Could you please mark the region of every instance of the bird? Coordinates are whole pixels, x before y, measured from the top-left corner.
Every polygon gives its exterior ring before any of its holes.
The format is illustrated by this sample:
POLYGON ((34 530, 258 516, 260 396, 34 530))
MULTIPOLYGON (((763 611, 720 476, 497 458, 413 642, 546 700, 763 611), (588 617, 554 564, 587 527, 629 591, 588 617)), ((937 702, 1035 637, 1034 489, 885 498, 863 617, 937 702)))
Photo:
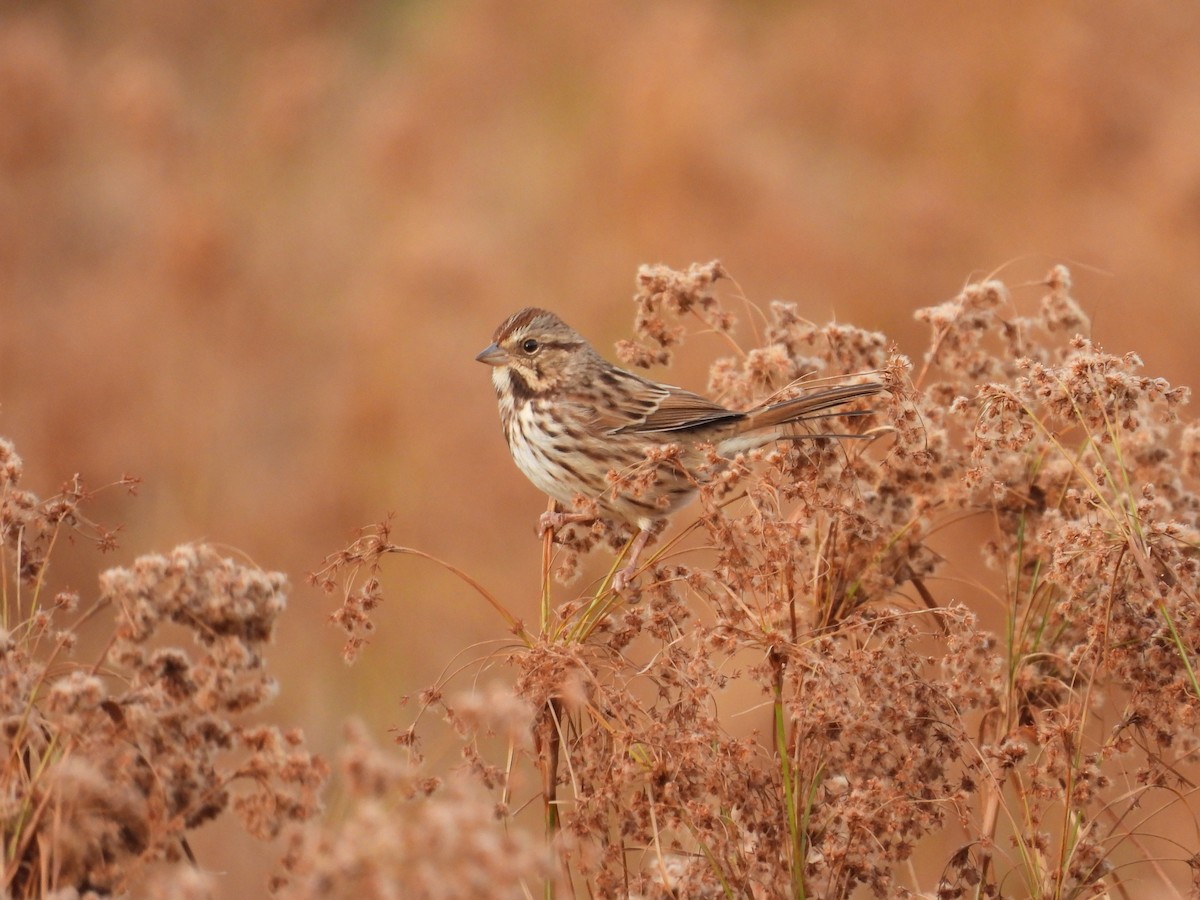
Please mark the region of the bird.
MULTIPOLYGON (((783 439, 824 436, 797 429, 799 423, 836 414, 829 411, 884 389, 878 381, 850 383, 738 411, 680 387, 659 383, 610 363, 557 315, 542 308, 526 307, 512 314, 495 329, 491 343, 474 358, 490 367, 503 433, 516 466, 537 488, 567 509, 579 494, 596 501, 601 512, 637 528, 626 566, 614 576, 613 588, 621 592, 636 577, 638 559, 657 525, 693 498, 699 485, 695 472, 704 466, 710 444, 723 459, 783 439), (639 480, 639 490, 622 490, 620 479, 610 481, 609 472, 628 473, 648 464, 648 454, 665 444, 678 444, 678 452, 658 462, 651 485, 639 480)), ((557 511, 542 514, 540 531, 554 530, 567 523, 592 520, 593 514, 557 511)), ((865 410, 848 410, 845 415, 862 415, 865 410)))

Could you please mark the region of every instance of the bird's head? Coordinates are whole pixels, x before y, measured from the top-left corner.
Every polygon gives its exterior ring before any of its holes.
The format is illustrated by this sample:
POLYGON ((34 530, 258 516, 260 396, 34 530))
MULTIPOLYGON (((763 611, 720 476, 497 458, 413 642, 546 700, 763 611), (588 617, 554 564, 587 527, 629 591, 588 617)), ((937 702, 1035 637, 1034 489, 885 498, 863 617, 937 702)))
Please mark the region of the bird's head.
POLYGON ((498 392, 507 387, 517 399, 539 395, 558 388, 570 379, 577 366, 595 356, 595 352, 582 337, 553 313, 539 308, 527 307, 515 313, 498 326, 493 336, 493 342, 476 356, 477 360, 494 367, 493 382, 498 392))

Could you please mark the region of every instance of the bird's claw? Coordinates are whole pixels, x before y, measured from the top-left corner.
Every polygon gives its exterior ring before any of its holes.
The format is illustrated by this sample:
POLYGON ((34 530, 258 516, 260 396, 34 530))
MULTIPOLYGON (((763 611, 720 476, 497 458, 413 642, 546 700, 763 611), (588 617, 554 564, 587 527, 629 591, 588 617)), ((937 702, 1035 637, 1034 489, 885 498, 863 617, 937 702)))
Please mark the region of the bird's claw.
POLYGON ((612 588, 615 593, 624 593, 636 576, 636 562, 621 568, 613 577, 612 584, 612 588))
POLYGON ((592 517, 585 514, 559 511, 546 511, 539 516, 538 531, 539 536, 543 536, 548 532, 552 533, 556 532, 565 525, 586 521, 591 521, 592 517))
POLYGON ((627 564, 614 575, 612 583, 613 590, 618 593, 622 593, 632 582, 638 573, 638 562, 642 552, 651 535, 651 531, 645 528, 641 528, 634 539, 630 547, 627 564))

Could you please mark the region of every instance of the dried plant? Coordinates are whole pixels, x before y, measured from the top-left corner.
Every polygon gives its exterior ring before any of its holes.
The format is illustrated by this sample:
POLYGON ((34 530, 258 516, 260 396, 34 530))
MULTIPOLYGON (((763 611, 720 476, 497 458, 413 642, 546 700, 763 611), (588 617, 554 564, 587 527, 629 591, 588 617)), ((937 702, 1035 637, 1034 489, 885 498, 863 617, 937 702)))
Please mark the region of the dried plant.
MULTIPOLYGON (((0 813, 4 842, 3 888, 5 897, 100 895, 127 891, 144 882, 152 864, 189 859, 188 832, 232 809, 254 837, 271 838, 286 822, 307 819, 320 809, 317 794, 326 776, 326 764, 305 749, 301 732, 248 722, 245 713, 261 708, 276 690, 262 655, 285 604, 286 578, 221 556, 210 546, 184 545, 165 555, 142 556, 129 568, 113 568, 101 574, 99 593, 89 602, 69 593, 47 598, 44 580, 51 558, 65 539, 82 536, 109 548, 113 535, 88 523, 81 509, 91 495, 76 479, 57 496, 43 502, 19 486, 23 465, 10 442, 0 440, 0 541, 3 545, 3 621, 0 625, 0 813), (101 652, 88 662, 77 658, 74 651, 81 637, 90 637, 106 612, 112 619, 101 652), (172 624, 191 636, 193 648, 185 649, 166 642, 172 624)), ((199 873, 170 880, 186 895, 205 896, 208 889, 199 873)))
MULTIPOLYGON (((1030 313, 996 280, 969 285, 953 300, 917 313, 930 329, 929 348, 916 367, 882 336, 843 324, 815 325, 778 301, 762 312, 738 297, 715 262, 683 272, 652 266, 639 272, 635 342, 621 348, 626 362, 664 362, 695 330, 718 332, 733 352, 713 365, 708 392, 731 406, 749 406, 795 380, 868 372, 887 386, 870 415, 844 422, 850 438, 785 443, 705 465, 694 516, 656 535, 631 590, 612 589, 630 534, 602 521, 544 537, 538 622, 530 624, 464 571, 447 566, 498 615, 503 647, 480 659, 474 687, 440 681, 415 696, 416 713, 386 750, 352 722, 339 756, 335 813, 316 818, 326 768, 295 732, 245 721, 274 691, 262 655, 284 606, 285 579, 192 545, 103 573, 95 599, 47 595, 45 568, 69 534, 109 547, 113 536, 83 518, 88 493, 77 481, 46 502, 20 489, 21 460, 0 441, 0 517, 4 594, 1 649, 5 890, 15 897, 140 891, 163 896, 214 897, 210 860, 192 860, 186 836, 201 823, 232 812, 253 836, 285 840, 273 888, 280 896, 979 897, 1161 896, 1200 884, 1195 795, 1197 741, 1200 426, 1179 418, 1188 391, 1144 375, 1136 355, 1113 356, 1094 344, 1064 267, 1051 270, 1030 313), (437 718, 462 749, 459 765, 425 758, 437 718), (112 624, 91 661, 77 660, 79 638, 111 613, 112 624), (182 628, 192 647, 172 645, 182 628)), ((384 522, 332 557, 313 580, 344 598, 333 620, 346 631, 348 661, 366 649, 383 591, 378 572, 392 554, 429 555, 398 545, 384 522)), ((653 467, 611 475, 614 491, 653 467)))
MULTIPOLYGON (((505 815, 491 796, 488 783, 472 777, 470 769, 438 778, 423 774, 420 766, 377 749, 360 724, 349 724, 339 766, 352 811, 338 828, 295 829, 284 862, 289 877, 280 879, 275 888, 286 898, 439 897, 517 897, 524 883, 552 883, 555 872, 550 852, 543 842, 523 829, 504 830, 498 823, 505 815)), ((511 736, 518 745, 528 745, 528 711, 507 691, 495 698, 501 710, 508 706, 515 714, 511 736)), ((495 708, 480 711, 479 727, 495 720, 495 708)), ((463 697, 463 708, 472 707, 475 698, 463 697)))
MULTIPOLYGON (((1051 270, 1036 310, 1022 315, 1005 285, 990 279, 917 316, 931 327, 930 345, 917 371, 883 336, 842 324, 814 325, 787 302, 745 311, 755 347, 733 344, 734 313, 716 289, 725 272, 715 263, 680 272, 657 266, 639 272, 635 342, 621 346, 624 362, 666 362, 693 325, 728 336, 736 354, 713 365, 709 391, 726 404, 749 406, 786 383, 848 372, 872 372, 889 388, 859 440, 788 443, 710 464, 693 525, 663 533, 632 592, 614 593, 611 583, 629 534, 601 523, 546 538, 538 626, 526 627, 496 598, 472 582, 516 636, 511 649, 481 662, 512 671, 511 700, 527 710, 529 734, 471 720, 440 684, 423 692, 415 724, 400 734, 407 764, 419 767, 423 715, 436 710, 462 738, 467 772, 498 799, 494 821, 479 826, 510 838, 529 826, 517 813, 523 762, 539 774, 543 826, 568 896, 880 896, 1131 896, 1182 889, 1196 865, 1197 603, 1197 427, 1177 418, 1189 392, 1141 374, 1136 355, 1112 356, 1093 343, 1064 267, 1051 270), (586 554, 607 544, 618 551, 607 575, 558 601, 552 577, 573 584, 586 554)), ((382 599, 374 576, 387 553, 402 552, 384 526, 365 534, 317 576, 329 590, 343 584, 349 655, 361 650, 371 607, 382 599)), ((524 890, 555 889, 530 863, 524 890)))

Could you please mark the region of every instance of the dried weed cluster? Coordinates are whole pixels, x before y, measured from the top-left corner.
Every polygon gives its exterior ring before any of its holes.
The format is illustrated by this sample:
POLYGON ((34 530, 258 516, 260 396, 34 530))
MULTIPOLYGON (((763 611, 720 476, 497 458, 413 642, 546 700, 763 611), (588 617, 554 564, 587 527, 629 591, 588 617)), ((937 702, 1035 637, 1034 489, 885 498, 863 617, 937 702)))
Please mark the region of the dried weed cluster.
MULTIPOLYGON (((10 443, 0 439, 0 540, 3 544, 3 619, 0 625, 0 809, 4 843, 3 896, 18 897, 106 895, 144 886, 154 864, 178 862, 190 857, 187 832, 232 809, 252 836, 270 839, 288 822, 309 818, 319 809, 318 792, 326 777, 326 764, 306 751, 300 732, 247 722, 245 714, 262 706, 275 691, 261 655, 285 606, 286 578, 219 556, 212 547, 184 545, 165 555, 142 556, 129 568, 112 568, 101 575, 98 595, 88 603, 73 595, 45 596, 44 575, 55 545, 81 535, 109 545, 113 536, 93 530, 80 510, 90 494, 76 483, 46 502, 19 487, 23 464, 10 443), (102 651, 85 662, 73 653, 88 621, 105 615, 113 619, 102 651), (192 649, 175 646, 180 636, 190 636, 192 649)), ((200 872, 183 870, 168 880, 194 897, 209 895, 213 887, 200 872)))
MULTIPOLYGON (((733 406, 851 372, 871 372, 889 387, 869 416, 835 420, 848 437, 786 442, 700 471, 699 514, 660 533, 632 594, 614 594, 609 575, 570 589, 595 545, 625 546, 628 534, 578 525, 545 546, 539 622, 529 625, 462 571, 455 572, 499 614, 513 639, 479 663, 509 680, 484 692, 439 683, 418 695, 419 714, 388 752, 352 723, 340 759, 341 815, 314 819, 324 768, 295 733, 240 722, 271 693, 261 651, 283 606, 283 580, 192 546, 105 573, 96 602, 40 596, 43 562, 64 527, 79 527, 77 493, 42 504, 17 488, 21 466, 10 446, 0 445, 6 577, 2 653, 5 885, 12 894, 126 890, 150 862, 187 855, 186 831, 232 807, 256 836, 271 837, 289 823, 275 891, 290 897, 496 896, 783 897, 1149 896, 1186 889, 1197 871, 1198 545, 1200 426, 1177 420, 1188 391, 1142 375, 1136 355, 1110 356, 1093 343, 1063 267, 1050 271, 1035 311, 1024 316, 1001 282, 973 283, 952 301, 919 312, 931 342, 917 371, 879 333, 804 321, 791 303, 735 310, 717 286, 726 274, 714 263, 680 272, 649 266, 639 273, 637 340, 619 348, 630 363, 665 362, 693 327, 726 335, 733 354, 712 366, 710 393, 733 406), (446 722, 461 741, 463 765, 440 772, 421 753, 431 714, 446 722), (71 646, 81 621, 107 608, 116 615, 110 640, 94 663, 76 662, 71 646), (164 642, 168 622, 192 632, 191 653, 164 642), (749 350, 734 340, 734 311, 742 315, 749 350)), ((364 534, 314 578, 345 599, 334 619, 348 634, 347 658, 363 651, 382 592, 375 574, 396 546, 386 525, 364 534)), ((637 490, 650 467, 611 475, 612 489, 637 490)), ((197 897, 212 889, 193 871, 179 880, 197 897)))
MULTIPOLYGON (((422 709, 437 708, 463 737, 469 769, 498 799, 496 834, 520 830, 511 781, 527 758, 540 772, 542 819, 570 894, 577 896, 1142 896, 1191 884, 1197 848, 1195 804, 1198 616, 1196 426, 1177 422, 1188 391, 1140 374, 1137 356, 1111 356, 1092 343, 1064 267, 1051 270, 1034 313, 1021 315, 1004 284, 986 280, 917 316, 931 326, 930 344, 918 372, 882 336, 843 324, 813 325, 784 302, 744 316, 754 346, 743 350, 733 340, 733 311, 715 289, 726 273, 715 263, 681 272, 650 266, 639 273, 635 341, 618 347, 628 364, 665 363, 692 326, 728 336, 735 353, 712 366, 710 393, 733 406, 848 372, 874 372, 890 389, 871 416, 842 422, 858 438, 805 440, 723 461, 698 474, 700 517, 663 533, 631 599, 611 593, 609 575, 557 605, 551 602, 551 572, 568 584, 578 579, 581 555, 600 543, 622 548, 628 533, 578 525, 546 549, 541 622, 529 628, 486 592, 519 639, 505 660, 517 674, 513 693, 529 707, 532 754, 517 740, 487 763, 488 730, 468 726, 440 686, 421 695, 422 709)), ((365 536, 322 575, 330 588, 339 572, 369 571, 392 549, 385 530, 365 536)), ((349 578, 352 643, 362 636, 366 579, 349 578)), ((610 476, 613 489, 638 491, 654 466, 610 476)), ((402 737, 415 764, 421 757, 413 730, 402 737)))

